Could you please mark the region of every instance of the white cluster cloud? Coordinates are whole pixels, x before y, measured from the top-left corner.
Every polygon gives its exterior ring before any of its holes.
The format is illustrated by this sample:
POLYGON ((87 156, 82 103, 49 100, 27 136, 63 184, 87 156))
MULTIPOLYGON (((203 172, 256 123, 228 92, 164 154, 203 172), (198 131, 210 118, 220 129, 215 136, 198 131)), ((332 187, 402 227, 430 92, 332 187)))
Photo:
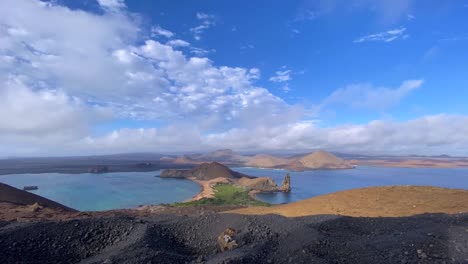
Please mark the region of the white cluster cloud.
MULTIPOLYGON (((343 151, 398 152, 463 152, 468 146, 468 117, 444 115, 425 117, 405 122, 374 121, 364 125, 353 125, 322 128, 315 122, 303 122, 305 109, 287 103, 255 83, 260 77, 260 69, 216 65, 188 42, 175 38, 176 34, 159 26, 146 30, 126 10, 124 0, 98 0, 103 12, 99 14, 70 9, 55 3, 36 0, 2 0, 0 4, 0 147, 0 156, 15 155, 68 155, 144 151, 186 151, 229 147, 240 150, 295 149, 324 148, 343 151), (100 135, 93 131, 97 126, 116 119, 149 120, 165 124, 155 128, 121 128, 100 135), (149 38, 144 34, 150 30, 165 42, 149 38)), ((422 80, 409 80, 396 88, 376 87, 369 85, 352 85, 335 91, 320 104, 321 110, 337 104, 360 108, 384 110, 396 105, 401 99, 422 85, 422 80)), ((201 28, 191 30, 198 37, 216 22, 211 14, 198 13, 197 17, 201 22, 201 28)), ((269 81, 287 84, 293 72, 281 68, 269 81)))
POLYGON ((280 89, 285 93, 287 93, 291 91, 289 84, 289 81, 291 81, 293 72, 285 66, 282 66, 279 70, 275 72, 275 75, 270 77, 269 80, 270 81, 276 83, 282 84, 281 88, 280 89))
POLYGON ((451 154, 467 154, 465 149, 468 144, 468 117, 464 116, 442 115, 435 115, 402 122, 376 120, 362 125, 346 125, 328 128, 317 127, 316 122, 299 122, 287 125, 279 125, 275 127, 257 127, 253 130, 243 129, 232 129, 223 133, 209 135, 206 139, 208 145, 214 146, 222 142, 224 146, 252 150, 259 149, 274 150, 278 149, 282 150, 287 149, 295 150, 300 149, 326 149, 336 151, 359 153, 372 153, 379 154, 383 153, 406 154, 436 154, 445 153, 449 148, 451 154))
POLYGON ((179 47, 186 47, 190 46, 190 43, 180 39, 174 39, 176 40, 171 40, 166 43, 166 45, 168 45, 174 47, 174 48, 179 47))
POLYGON ((114 9, 125 8, 126 6, 124 0, 97 0, 97 1, 102 8, 109 9, 114 9))
MULTIPOLYGON (((24 0, 4 0, 0 4, 0 84, 4 98, 13 98, 17 101, 0 104, 1 115, 21 122, 1 123, 0 135, 29 127, 29 136, 42 140, 40 130, 48 129, 57 133, 82 132, 74 134, 76 140, 90 132, 89 124, 95 120, 95 111, 110 113, 117 118, 160 120, 176 123, 187 122, 204 129, 216 129, 267 123, 277 119, 296 120, 299 116, 297 108, 288 105, 280 98, 272 95, 267 89, 253 85, 260 75, 259 70, 236 67, 216 66, 207 58, 188 56, 175 48, 190 45, 182 40, 170 40, 165 44, 149 38, 141 43, 140 26, 127 15, 122 1, 99 1, 102 7, 120 9, 97 14, 74 10, 52 3, 24 0), (13 79, 21 89, 9 88, 13 79), (21 99, 28 100, 26 105, 21 103, 21 99)), ((169 37, 173 36, 159 27, 156 31, 169 37)), ((200 20, 212 19, 209 15, 199 13, 200 20)))
POLYGON ((208 14, 200 12, 196 13, 196 17, 201 23, 201 24, 192 28, 189 29, 192 33, 195 40, 199 40, 202 38, 202 34, 208 29, 216 25, 215 16, 213 15, 208 14))
MULTIPOLYGON (((64 148, 75 153, 87 154, 124 152, 133 151, 166 152, 211 150, 223 147, 239 150, 254 151, 326 149, 332 151, 368 154, 414 154, 437 155, 443 153, 448 153, 454 155, 466 155, 466 148, 468 144, 468 116, 442 115, 427 116, 403 122, 375 120, 363 125, 344 125, 327 128, 321 127, 315 122, 278 123, 273 125, 260 125, 253 128, 233 128, 225 131, 207 134, 189 125, 171 126, 158 129, 153 128, 143 129, 121 129, 99 137, 87 137, 80 140, 61 144, 56 153, 62 154, 64 148)), ((55 149, 49 145, 46 152, 38 147, 39 143, 34 145, 34 153, 48 154, 55 149)), ((15 151, 22 151, 22 148, 15 148, 15 151)))
POLYGON ((398 39, 405 39, 409 37, 409 35, 405 33, 406 29, 405 27, 401 27, 403 28, 399 28, 373 34, 368 35, 354 40, 354 43, 359 43, 375 41, 391 42, 398 39))
POLYGON ((86 127, 85 109, 79 99, 70 97, 58 91, 50 90, 41 90, 36 92, 25 86, 20 79, 13 77, 2 81, 2 87, 0 90, 0 103, 1 107, 0 116, 0 135, 25 135, 29 136, 36 135, 41 136, 60 133, 61 134, 81 134, 86 127))
POLYGON ((270 77, 270 81, 279 83, 284 82, 290 81, 291 79, 291 70, 280 70, 275 72, 275 76, 270 77))
POLYGON ((151 32, 153 36, 162 36, 168 38, 172 38, 175 34, 172 32, 159 26, 160 25, 157 25, 152 27, 151 32))

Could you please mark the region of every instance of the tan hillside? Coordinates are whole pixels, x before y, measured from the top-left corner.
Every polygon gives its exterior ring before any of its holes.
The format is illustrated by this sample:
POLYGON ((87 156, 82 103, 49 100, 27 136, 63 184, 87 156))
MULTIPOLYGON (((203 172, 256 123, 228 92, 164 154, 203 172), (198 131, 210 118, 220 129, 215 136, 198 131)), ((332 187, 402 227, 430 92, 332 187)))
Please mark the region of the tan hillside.
POLYGON ((180 156, 182 157, 178 157, 173 160, 172 163, 177 164, 198 164, 203 163, 198 161, 192 160, 189 158, 185 156, 180 156))
POLYGON ((320 150, 304 156, 292 162, 285 167, 292 170, 322 169, 344 169, 353 168, 353 165, 340 158, 339 158, 332 154, 326 151, 320 150))
POLYGON ((247 166, 257 167, 266 168, 271 168, 285 165, 289 162, 290 162, 288 159, 269 155, 262 154, 258 154, 248 160, 245 164, 247 166))
POLYGON ((190 154, 184 156, 193 161, 196 161, 200 163, 207 162, 219 162, 225 164, 240 164, 245 163, 248 159, 250 157, 244 156, 230 149, 221 149, 219 150, 218 150, 206 153, 190 154))
POLYGON ((209 180, 217 178, 235 178, 248 177, 247 175, 234 171, 230 169, 226 166, 217 162, 212 162, 210 163, 203 163, 190 170, 184 169, 178 170, 180 169, 168 169, 164 170, 160 173, 160 177, 165 178, 190 178, 192 177, 198 180, 209 180))
POLYGON ((450 214, 464 212, 468 212, 468 191, 461 189, 452 189, 423 186, 389 186, 385 187, 374 187, 357 189, 342 191, 284 205, 280 205, 272 207, 253 207, 229 211, 229 213, 249 214, 250 215, 278 214, 288 217, 296 217, 313 215, 328 214, 352 216, 357 217, 391 217, 408 216, 426 213, 446 213, 450 214))

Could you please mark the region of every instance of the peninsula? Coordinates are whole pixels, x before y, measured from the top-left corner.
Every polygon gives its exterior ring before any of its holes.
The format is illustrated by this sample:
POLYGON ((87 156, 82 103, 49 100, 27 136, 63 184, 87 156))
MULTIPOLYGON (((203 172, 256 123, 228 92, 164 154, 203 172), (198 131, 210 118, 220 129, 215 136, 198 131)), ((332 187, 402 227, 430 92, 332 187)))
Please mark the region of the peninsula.
POLYGON ((291 192, 291 180, 289 175, 286 175, 281 186, 279 186, 271 177, 254 177, 234 171, 222 164, 217 162, 212 162, 210 163, 203 163, 191 169, 168 169, 161 172, 159 177, 164 178, 179 178, 188 179, 199 183, 202 187, 202 191, 191 199, 188 201, 195 201, 203 199, 209 199, 214 197, 214 187, 218 184, 230 184, 243 188, 252 195, 259 192, 291 192))

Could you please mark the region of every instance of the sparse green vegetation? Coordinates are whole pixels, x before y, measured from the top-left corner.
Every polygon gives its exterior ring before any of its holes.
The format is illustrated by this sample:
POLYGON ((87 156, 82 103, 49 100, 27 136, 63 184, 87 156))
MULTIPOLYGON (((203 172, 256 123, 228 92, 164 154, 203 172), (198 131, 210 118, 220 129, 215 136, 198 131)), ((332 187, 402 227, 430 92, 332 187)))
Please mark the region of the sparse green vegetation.
POLYGON ((230 184, 219 184, 214 186, 215 198, 207 198, 196 201, 184 202, 174 203, 173 206, 182 206, 180 207, 189 206, 214 205, 228 205, 251 206, 269 206, 270 204, 256 200, 250 197, 248 193, 249 191, 248 189, 230 184))

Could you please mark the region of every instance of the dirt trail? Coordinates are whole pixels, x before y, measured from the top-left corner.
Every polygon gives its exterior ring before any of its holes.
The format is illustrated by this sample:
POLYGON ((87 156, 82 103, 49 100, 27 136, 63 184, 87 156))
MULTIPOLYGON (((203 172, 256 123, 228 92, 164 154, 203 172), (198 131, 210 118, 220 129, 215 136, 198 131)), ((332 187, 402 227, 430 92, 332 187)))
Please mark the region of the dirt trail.
POLYGON ((198 180, 194 177, 189 177, 188 179, 193 181, 201 185, 202 189, 201 192, 186 201, 187 202, 200 200, 204 198, 213 198, 214 196, 214 191, 213 186, 219 183, 227 183, 232 182, 227 178, 220 177, 209 180, 198 180))

